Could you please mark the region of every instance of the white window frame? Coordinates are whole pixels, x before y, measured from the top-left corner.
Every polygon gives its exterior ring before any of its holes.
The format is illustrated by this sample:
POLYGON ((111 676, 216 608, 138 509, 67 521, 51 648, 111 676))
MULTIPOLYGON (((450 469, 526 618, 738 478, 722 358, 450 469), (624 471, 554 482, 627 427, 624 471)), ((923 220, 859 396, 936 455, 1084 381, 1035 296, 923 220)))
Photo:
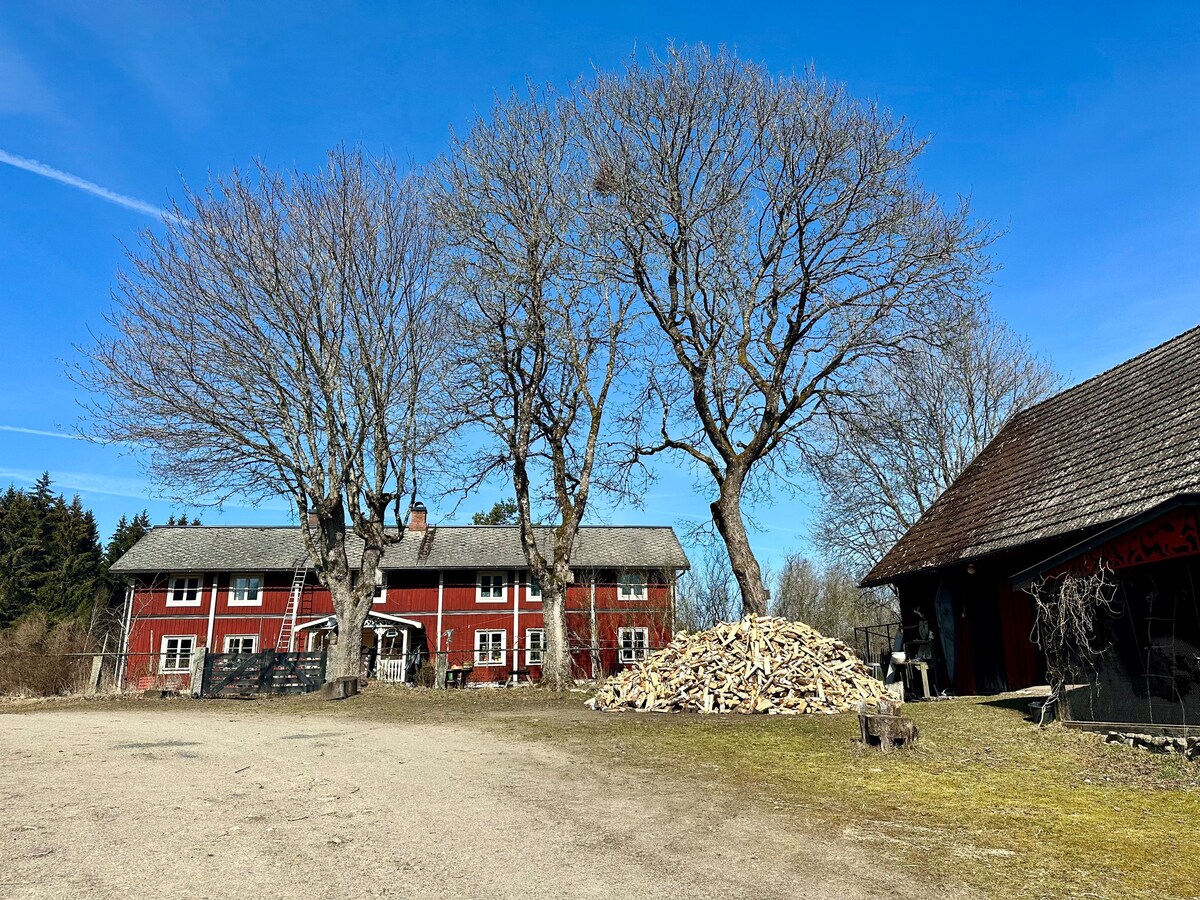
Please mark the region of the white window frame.
POLYGON ((496 667, 504 665, 506 656, 506 631, 502 629, 477 629, 475 633, 474 650, 474 665, 481 667, 496 667), (489 640, 486 648, 481 647, 481 639, 482 635, 499 635, 499 646, 489 640))
POLYGON ((226 635, 223 640, 224 653, 246 653, 253 654, 258 652, 258 635, 226 635), (249 640, 252 647, 248 650, 232 651, 230 645, 232 640, 242 641, 249 640))
POLYGON ((525 632, 525 666, 542 666, 544 662, 545 640, 545 628, 528 628, 525 632), (534 648, 532 639, 535 634, 538 638, 538 646, 534 648))
POLYGON ((165 674, 186 673, 190 672, 192 660, 196 651, 197 639, 195 635, 164 635, 161 640, 159 672, 165 674), (168 650, 168 644, 173 641, 180 642, 189 642, 185 663, 180 664, 179 660, 184 659, 181 644, 177 644, 173 652, 168 650), (166 664, 169 657, 176 661, 176 665, 170 667, 166 664))
POLYGON ((166 606, 173 607, 197 607, 201 606, 204 590, 204 573, 193 573, 176 573, 169 576, 166 600, 166 606), (193 588, 176 588, 177 581, 196 579, 196 586, 194 590, 194 600, 175 600, 177 593, 184 593, 191 592, 193 588))
POLYGON ((375 582, 372 605, 386 605, 387 599, 387 592, 386 577, 381 569, 376 569, 375 582))
POLYGON ((618 599, 625 601, 636 601, 645 600, 648 595, 648 582, 647 573, 642 570, 628 570, 618 573, 618 599))
POLYGON ((531 573, 527 573, 526 596, 527 602, 541 603, 542 599, 542 594, 541 585, 531 573), (536 593, 534 589, 535 584, 537 588, 536 593))
MULTIPOLYGON (((257 573, 235 572, 230 575, 227 604, 232 607, 261 607, 263 603, 263 595, 265 591, 265 573, 257 573), (256 598, 252 600, 238 598, 239 590, 236 586, 238 579, 258 580, 258 588, 256 598)), ((249 591, 248 587, 244 590, 249 591)))
POLYGON ((643 661, 649 654, 649 628, 644 626, 632 626, 628 627, 619 627, 618 632, 618 658, 620 663, 629 664, 643 661), (638 648, 636 638, 630 647, 626 647, 626 635, 635 636, 641 634, 641 646, 638 648))
MULTIPOLYGON (((505 596, 507 584, 507 576, 504 571, 492 570, 486 570, 477 572, 476 581, 476 603, 502 604, 506 602, 505 596), (484 596, 483 581, 485 577, 491 579, 498 579, 499 597, 491 596, 484 596)), ((489 587, 489 591, 495 590, 498 585, 494 583, 489 587)))

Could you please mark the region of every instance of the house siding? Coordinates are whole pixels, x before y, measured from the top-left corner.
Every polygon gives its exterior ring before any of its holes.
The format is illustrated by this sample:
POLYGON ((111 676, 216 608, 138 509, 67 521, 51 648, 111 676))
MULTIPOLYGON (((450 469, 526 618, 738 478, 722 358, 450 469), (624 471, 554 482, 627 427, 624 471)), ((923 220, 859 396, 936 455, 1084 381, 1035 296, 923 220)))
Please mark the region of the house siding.
MULTIPOLYGON (((504 660, 500 666, 475 666, 470 678, 475 683, 505 682, 515 669, 525 669, 526 629, 544 627, 540 600, 529 596, 527 571, 517 569, 458 569, 437 571, 388 571, 385 575, 383 602, 372 605, 372 610, 420 622, 424 643, 409 649, 430 652, 438 649, 439 589, 441 594, 441 647, 451 665, 472 665, 477 630, 504 631, 504 660), (506 578, 502 601, 478 602, 477 581, 480 572, 501 571, 506 578)), ((228 635, 255 635, 259 651, 277 649, 279 631, 287 615, 292 572, 266 572, 259 606, 230 605, 230 587, 234 572, 189 572, 202 577, 198 605, 183 607, 167 605, 168 582, 173 572, 134 579, 125 683, 135 685, 159 674, 161 642, 163 635, 194 636, 196 647, 209 646, 212 652, 222 652, 228 635)), ((602 675, 619 669, 618 634, 622 627, 646 627, 651 650, 668 642, 672 620, 671 573, 651 569, 644 598, 620 599, 615 569, 581 573, 567 591, 567 624, 575 676, 592 678, 591 579, 595 579, 596 626, 602 675)), ((309 649, 303 626, 333 613, 331 595, 310 573, 297 614, 295 650, 309 649)), ((187 674, 166 675, 169 686, 188 687, 187 674)), ((538 678, 541 667, 530 666, 531 677, 538 678)))

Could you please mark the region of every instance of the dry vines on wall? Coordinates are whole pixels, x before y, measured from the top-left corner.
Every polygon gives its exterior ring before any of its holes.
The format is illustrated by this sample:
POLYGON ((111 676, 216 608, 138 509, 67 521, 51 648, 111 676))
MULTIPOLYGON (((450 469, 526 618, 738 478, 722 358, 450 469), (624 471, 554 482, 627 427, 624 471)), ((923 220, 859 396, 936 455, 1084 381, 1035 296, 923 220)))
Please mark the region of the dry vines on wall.
POLYGON ((1026 590, 1034 598, 1036 611, 1035 638, 1045 654, 1048 680, 1056 695, 1065 685, 1075 682, 1085 667, 1094 672, 1095 661, 1107 648, 1097 631, 1096 624, 1101 615, 1114 613, 1116 584, 1110 579, 1111 569, 1100 559, 1094 571, 1084 574, 1069 573, 1058 577, 1040 579, 1026 590))

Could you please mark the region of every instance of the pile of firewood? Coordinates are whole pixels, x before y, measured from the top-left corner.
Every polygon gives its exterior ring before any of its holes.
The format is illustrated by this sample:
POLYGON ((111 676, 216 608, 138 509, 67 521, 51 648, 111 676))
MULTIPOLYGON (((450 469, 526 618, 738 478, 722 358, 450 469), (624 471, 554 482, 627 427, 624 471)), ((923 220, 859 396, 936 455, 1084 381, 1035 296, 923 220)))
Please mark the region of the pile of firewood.
POLYGON ((750 616, 739 622, 722 624, 702 632, 678 634, 668 645, 633 667, 608 679, 588 705, 599 710, 620 710, 724 712, 782 714, 853 712, 860 702, 884 698, 883 684, 869 674, 859 657, 843 641, 828 638, 806 624, 773 617, 750 616))

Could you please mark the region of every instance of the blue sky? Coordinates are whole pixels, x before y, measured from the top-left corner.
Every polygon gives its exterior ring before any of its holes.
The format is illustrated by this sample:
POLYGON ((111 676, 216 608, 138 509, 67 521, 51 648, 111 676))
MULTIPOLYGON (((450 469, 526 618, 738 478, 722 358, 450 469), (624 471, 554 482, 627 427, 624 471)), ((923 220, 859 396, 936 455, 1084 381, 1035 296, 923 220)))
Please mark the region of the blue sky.
MULTIPOLYGON (((112 194, 157 206, 185 180, 194 185, 259 155, 275 166, 315 166, 330 146, 346 140, 421 163, 442 150, 448 133, 523 79, 563 84, 593 66, 615 67, 636 47, 662 48, 668 40, 725 43, 779 71, 807 65, 892 109, 934 139, 920 167, 927 184, 942 194, 969 193, 977 214, 1006 231, 995 250, 994 306, 1074 381, 1087 377, 1200 322, 1200 6, 1193 4, 959 4, 653 3, 557 4, 357 3, 0 3, 0 290, 4 352, 0 356, 0 484, 26 485, 47 469, 65 493, 80 493, 108 534, 119 515, 147 507, 158 522, 172 510, 142 478, 135 459, 57 435, 78 419, 77 391, 62 373, 105 311, 122 248, 152 217, 112 194), (12 157, 33 161, 105 189, 107 196, 40 174, 12 157)), ((687 478, 666 472, 641 509, 613 510, 607 521, 677 523, 704 518, 708 499, 687 478)), ((786 497, 757 511, 756 547, 769 562, 806 542, 808 500, 786 497)), ((283 502, 268 508, 203 511, 206 523, 282 522, 288 518, 283 502)), ((489 495, 463 507, 467 513, 490 504, 489 495)))

